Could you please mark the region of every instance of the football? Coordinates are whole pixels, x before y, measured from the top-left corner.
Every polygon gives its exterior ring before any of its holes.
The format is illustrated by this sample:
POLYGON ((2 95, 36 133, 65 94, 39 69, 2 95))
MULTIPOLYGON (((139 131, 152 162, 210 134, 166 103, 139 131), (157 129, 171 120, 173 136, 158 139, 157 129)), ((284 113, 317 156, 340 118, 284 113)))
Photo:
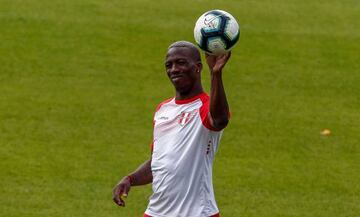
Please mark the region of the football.
POLYGON ((232 49, 239 39, 240 35, 240 29, 239 25, 234 17, 229 13, 225 11, 219 10, 213 10, 206 12, 199 17, 195 25, 194 32, 194 37, 196 42, 201 49, 210 54, 215 55, 219 55, 224 54, 228 52, 232 49))

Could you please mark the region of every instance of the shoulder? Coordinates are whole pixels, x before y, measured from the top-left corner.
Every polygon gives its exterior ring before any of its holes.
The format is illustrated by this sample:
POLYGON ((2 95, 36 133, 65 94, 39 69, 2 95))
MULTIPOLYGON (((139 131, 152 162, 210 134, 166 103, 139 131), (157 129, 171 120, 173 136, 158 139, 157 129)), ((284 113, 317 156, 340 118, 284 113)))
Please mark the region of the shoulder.
POLYGON ((208 104, 210 100, 210 98, 208 94, 204 92, 204 93, 199 96, 201 97, 199 97, 202 102, 203 106, 205 104, 208 104))
POLYGON ((213 126, 213 121, 210 112, 210 99, 209 95, 205 94, 203 94, 200 98, 202 102, 202 105, 199 110, 200 115, 202 123, 208 130, 217 132, 221 131, 226 127, 217 128, 213 126))
POLYGON ((168 103, 172 101, 174 98, 174 97, 167 99, 157 105, 155 112, 157 112, 163 105, 168 103))

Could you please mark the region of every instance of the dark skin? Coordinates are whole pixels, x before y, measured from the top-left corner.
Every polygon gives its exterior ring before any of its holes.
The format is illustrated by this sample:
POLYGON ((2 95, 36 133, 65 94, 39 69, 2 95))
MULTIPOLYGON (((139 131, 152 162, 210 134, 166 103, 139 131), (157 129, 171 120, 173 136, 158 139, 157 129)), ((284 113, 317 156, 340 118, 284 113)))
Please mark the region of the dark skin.
MULTIPOLYGON (((176 91, 175 99, 182 100, 191 98, 203 92, 203 89, 201 83, 201 76, 202 64, 196 52, 195 47, 189 45, 189 47, 185 46, 177 47, 170 47, 168 50, 165 61, 165 66, 166 72, 176 91)), ((211 75, 210 102, 210 122, 213 127, 217 129, 221 129, 225 128, 229 120, 229 109, 223 84, 222 79, 222 70, 232 54, 228 53, 220 56, 214 56, 206 54, 206 61, 210 71, 211 75)), ((130 190, 131 186, 137 186, 152 183, 151 160, 151 156, 150 159, 144 162, 137 170, 130 174, 132 178, 131 182, 126 176, 113 188, 113 199, 116 204, 120 206, 125 206, 125 203, 122 197, 127 197, 130 190)))

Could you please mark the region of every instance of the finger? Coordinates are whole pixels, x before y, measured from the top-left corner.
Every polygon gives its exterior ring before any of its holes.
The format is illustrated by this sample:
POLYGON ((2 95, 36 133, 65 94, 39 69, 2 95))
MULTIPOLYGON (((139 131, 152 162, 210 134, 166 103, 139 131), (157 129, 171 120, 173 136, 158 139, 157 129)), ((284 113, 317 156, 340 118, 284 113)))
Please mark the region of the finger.
POLYGON ((118 198, 120 198, 118 203, 116 203, 120 206, 125 207, 125 201, 120 197, 118 198))
POLYGON ((229 51, 227 56, 227 60, 230 59, 232 53, 230 52, 232 51, 229 51))
POLYGON ((208 58, 215 59, 219 57, 216 55, 211 53, 205 52, 205 57, 208 58))
POLYGON ((122 192, 123 194, 123 187, 121 185, 117 185, 113 190, 113 196, 119 196, 122 192))
POLYGON ((230 58, 232 53, 231 52, 230 50, 227 54, 227 59, 229 59, 230 58))
POLYGON ((219 60, 224 63, 226 63, 229 59, 231 55, 231 52, 227 52, 229 53, 223 54, 223 55, 219 57, 219 60))
POLYGON ((125 186, 122 190, 120 194, 119 195, 120 204, 118 205, 125 207, 125 203, 124 198, 125 200, 128 196, 128 193, 130 189, 131 188, 129 188, 125 186))
POLYGON ((121 206, 125 206, 125 203, 123 199, 118 195, 113 197, 113 201, 118 205, 121 206))
POLYGON ((113 194, 113 201, 120 206, 121 206, 125 203, 124 202, 121 198, 120 196, 123 194, 123 188, 122 188, 119 186, 118 186, 114 189, 113 194))
POLYGON ((229 52, 225 53, 221 58, 221 59, 226 60, 230 58, 231 54, 230 50, 229 52))
POLYGON ((125 206, 125 203, 123 199, 120 195, 117 195, 113 197, 113 201, 118 205, 121 206, 125 206))
POLYGON ((120 199, 119 195, 115 195, 113 196, 113 200, 117 205, 121 205, 122 203, 122 199, 120 199))
POLYGON ((125 207, 125 203, 124 198, 125 200, 128 196, 128 193, 130 189, 131 188, 124 187, 122 192, 119 194, 119 198, 121 203, 118 205, 125 207))

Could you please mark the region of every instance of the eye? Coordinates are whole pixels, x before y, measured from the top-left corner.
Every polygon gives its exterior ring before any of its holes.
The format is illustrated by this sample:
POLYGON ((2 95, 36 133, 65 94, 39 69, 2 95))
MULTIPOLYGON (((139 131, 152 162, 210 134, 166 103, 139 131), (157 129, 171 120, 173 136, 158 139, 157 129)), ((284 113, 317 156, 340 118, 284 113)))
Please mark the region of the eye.
POLYGON ((180 65, 184 65, 188 62, 186 60, 182 59, 181 59, 176 62, 180 65))
POLYGON ((167 68, 167 69, 171 67, 171 63, 167 62, 165 64, 165 68, 167 68))

